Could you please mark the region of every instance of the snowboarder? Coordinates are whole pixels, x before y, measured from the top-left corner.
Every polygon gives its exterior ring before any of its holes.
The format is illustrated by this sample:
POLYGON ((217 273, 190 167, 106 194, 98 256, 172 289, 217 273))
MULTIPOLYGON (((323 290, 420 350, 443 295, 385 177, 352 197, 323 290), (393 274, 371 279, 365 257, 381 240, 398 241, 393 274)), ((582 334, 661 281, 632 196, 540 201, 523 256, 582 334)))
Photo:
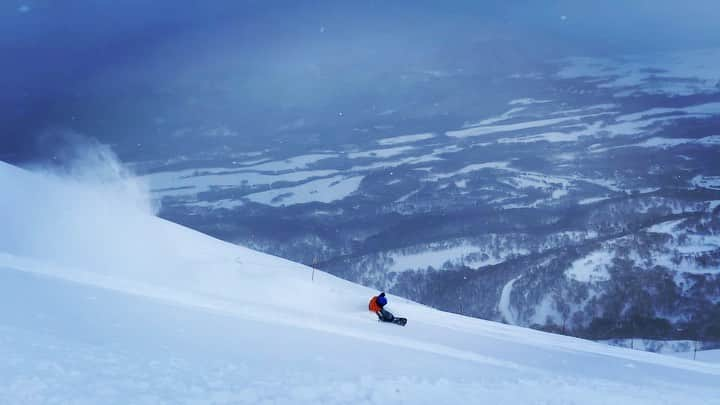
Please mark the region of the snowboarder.
POLYGON ((404 326, 407 322, 407 318, 400 318, 396 317, 391 313, 383 308, 387 303, 387 299, 384 292, 382 292, 377 296, 372 297, 369 303, 369 310, 377 314, 379 320, 385 322, 390 322, 398 324, 404 326))

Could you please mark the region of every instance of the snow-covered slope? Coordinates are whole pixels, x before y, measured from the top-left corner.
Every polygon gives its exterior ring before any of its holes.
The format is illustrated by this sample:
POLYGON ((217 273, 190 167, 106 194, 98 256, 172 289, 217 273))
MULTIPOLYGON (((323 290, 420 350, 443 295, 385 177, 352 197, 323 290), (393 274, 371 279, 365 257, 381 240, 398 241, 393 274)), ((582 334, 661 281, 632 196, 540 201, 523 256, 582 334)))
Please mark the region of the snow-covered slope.
POLYGON ((117 404, 359 403, 485 403, 501 401, 508 404, 550 403, 719 404, 717 382, 720 377, 720 365, 627 350, 571 338, 444 313, 391 296, 389 310, 410 318, 407 328, 378 323, 365 307, 373 291, 328 275, 294 263, 220 241, 154 217, 135 186, 71 180, 26 172, 0 162, 0 222, 3 228, 0 237, 0 403, 17 404, 117 404))

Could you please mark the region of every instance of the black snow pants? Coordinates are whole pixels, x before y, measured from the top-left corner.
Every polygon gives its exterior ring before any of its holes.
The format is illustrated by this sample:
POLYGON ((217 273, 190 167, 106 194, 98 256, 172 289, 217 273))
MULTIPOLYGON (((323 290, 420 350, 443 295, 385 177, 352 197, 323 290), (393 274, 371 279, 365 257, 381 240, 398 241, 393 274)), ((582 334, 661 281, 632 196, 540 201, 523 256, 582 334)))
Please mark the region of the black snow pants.
POLYGON ((386 322, 392 322, 394 319, 394 315, 388 311, 384 309, 382 309, 379 311, 375 313, 378 315, 379 320, 386 322))

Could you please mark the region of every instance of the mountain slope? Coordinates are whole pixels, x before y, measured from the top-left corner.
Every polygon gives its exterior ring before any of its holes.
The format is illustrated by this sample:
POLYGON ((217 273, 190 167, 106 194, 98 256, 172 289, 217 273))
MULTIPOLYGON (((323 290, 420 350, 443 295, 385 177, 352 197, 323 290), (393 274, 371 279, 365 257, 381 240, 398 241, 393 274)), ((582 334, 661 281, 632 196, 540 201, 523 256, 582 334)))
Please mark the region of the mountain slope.
POLYGON ((389 309, 411 320, 406 328, 377 323, 365 306, 373 291, 318 271, 312 276, 310 268, 222 242, 151 216, 140 204, 121 213, 96 207, 123 206, 128 202, 105 187, 29 173, 0 163, 0 183, 7 192, 0 200, 0 220, 9 227, 0 239, 0 403, 308 403, 474 403, 492 401, 527 403, 718 403, 716 385, 720 366, 610 347, 585 341, 445 313, 391 296, 389 309), (39 209, 46 217, 34 220, 27 215, 39 209), (85 189, 84 199, 68 192, 85 189), (26 199, 42 192, 44 199, 26 199), (69 200, 76 209, 67 210, 69 200))

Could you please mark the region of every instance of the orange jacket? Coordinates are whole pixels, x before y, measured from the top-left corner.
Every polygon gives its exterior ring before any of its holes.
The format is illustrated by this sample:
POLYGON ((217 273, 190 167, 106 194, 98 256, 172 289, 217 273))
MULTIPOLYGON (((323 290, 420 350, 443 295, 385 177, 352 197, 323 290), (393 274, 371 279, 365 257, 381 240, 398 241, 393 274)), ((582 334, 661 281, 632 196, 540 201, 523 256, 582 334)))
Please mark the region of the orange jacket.
POLYGON ((379 297, 376 296, 372 297, 369 303, 369 310, 373 312, 378 312, 382 310, 382 308, 378 305, 377 300, 377 298, 379 297))

